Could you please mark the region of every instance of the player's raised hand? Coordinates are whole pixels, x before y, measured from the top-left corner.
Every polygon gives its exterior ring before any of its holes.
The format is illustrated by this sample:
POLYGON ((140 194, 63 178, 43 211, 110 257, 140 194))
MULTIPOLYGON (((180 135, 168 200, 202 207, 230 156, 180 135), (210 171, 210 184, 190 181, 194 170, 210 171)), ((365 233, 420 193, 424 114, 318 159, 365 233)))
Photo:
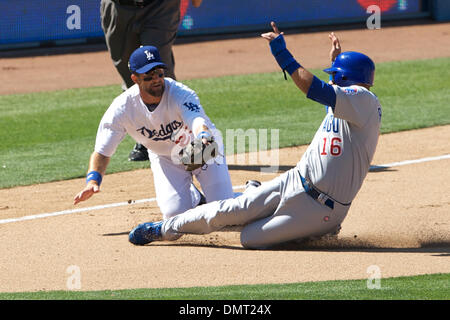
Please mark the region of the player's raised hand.
POLYGON ((271 41, 277 37, 281 34, 285 34, 282 32, 280 33, 279 29, 278 28, 275 23, 275 22, 272 21, 271 24, 273 30, 274 31, 261 34, 261 36, 269 41, 271 41))
POLYGON ((341 52, 341 46, 339 40, 336 35, 333 32, 329 34, 329 38, 330 38, 331 42, 330 59, 333 63, 336 58, 341 52))

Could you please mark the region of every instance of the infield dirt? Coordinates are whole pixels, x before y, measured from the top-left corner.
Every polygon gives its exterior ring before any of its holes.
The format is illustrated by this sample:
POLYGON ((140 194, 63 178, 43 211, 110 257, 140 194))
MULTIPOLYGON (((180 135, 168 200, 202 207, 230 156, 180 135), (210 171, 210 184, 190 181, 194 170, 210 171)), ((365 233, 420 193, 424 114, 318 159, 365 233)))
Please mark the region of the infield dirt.
MULTIPOLYGON (((51 290, 67 290, 70 266, 78 266, 81 273, 81 290, 94 290, 152 287, 178 287, 290 282, 368 278, 367 268, 376 264, 384 277, 450 272, 450 196, 450 158, 387 168, 370 172, 353 204, 337 241, 289 245, 266 251, 252 251, 241 249, 238 232, 219 232, 203 236, 186 236, 175 242, 163 242, 137 248, 127 242, 128 231, 138 223, 161 219, 156 202, 133 204, 134 200, 154 198, 153 176, 149 169, 109 175, 105 177, 101 193, 76 207, 88 207, 130 201, 130 205, 46 218, 0 224, 0 292, 51 290)), ((120 82, 106 51, 97 52, 0 59, 0 94, 20 93, 112 84, 120 82), (28 80, 25 87, 22 81, 24 76, 28 80)), ((279 71, 265 42, 256 35, 251 38, 174 45, 178 80, 225 75, 279 71)), ((450 57, 450 23, 383 28, 379 30, 344 30, 337 32, 344 50, 356 50, 366 52, 377 62, 396 60, 450 57)), ((66 181, 0 190, 0 220, 73 209, 72 198, 84 186, 84 178, 66 181)), ((432 128, 381 135, 373 165, 450 154, 450 125, 432 128)), ((286 34, 286 40, 292 52, 307 68, 327 67, 329 47, 328 31, 303 34, 286 34)), ((240 166, 230 165, 233 185, 241 185, 248 179, 269 180, 280 173, 263 174, 258 170, 260 164, 249 163, 240 166)), ((295 165, 307 147, 300 147, 280 149, 280 167, 285 169, 295 165)))

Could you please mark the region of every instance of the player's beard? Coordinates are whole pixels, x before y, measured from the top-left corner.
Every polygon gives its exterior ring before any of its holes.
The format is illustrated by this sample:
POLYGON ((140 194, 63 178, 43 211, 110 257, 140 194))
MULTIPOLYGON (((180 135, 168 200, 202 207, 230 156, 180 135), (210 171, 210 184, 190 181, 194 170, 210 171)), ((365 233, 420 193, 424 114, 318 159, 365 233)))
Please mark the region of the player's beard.
POLYGON ((161 82, 161 86, 156 87, 150 86, 148 87, 146 91, 152 96, 156 97, 160 97, 162 96, 164 92, 165 86, 164 82, 161 82))

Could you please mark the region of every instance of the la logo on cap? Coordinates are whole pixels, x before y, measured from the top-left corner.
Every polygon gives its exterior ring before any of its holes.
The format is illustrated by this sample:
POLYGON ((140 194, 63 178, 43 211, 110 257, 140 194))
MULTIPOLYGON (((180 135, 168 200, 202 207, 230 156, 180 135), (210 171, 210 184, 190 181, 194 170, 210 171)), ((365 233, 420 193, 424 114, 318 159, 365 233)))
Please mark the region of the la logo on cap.
POLYGON ((153 54, 154 53, 152 53, 147 50, 145 50, 144 53, 146 54, 147 58, 149 61, 155 58, 153 54))

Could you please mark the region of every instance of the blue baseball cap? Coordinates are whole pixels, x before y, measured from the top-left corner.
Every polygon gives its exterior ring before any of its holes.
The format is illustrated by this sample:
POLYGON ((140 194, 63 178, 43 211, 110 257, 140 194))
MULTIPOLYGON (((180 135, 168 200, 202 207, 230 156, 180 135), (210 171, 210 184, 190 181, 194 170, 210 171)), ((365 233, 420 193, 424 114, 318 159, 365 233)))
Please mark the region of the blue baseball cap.
POLYGON ((147 72, 156 67, 160 67, 167 68, 167 67, 161 60, 159 52, 157 48, 153 46, 142 46, 135 50, 131 55, 129 61, 129 67, 130 71, 135 73, 142 74, 147 72))

